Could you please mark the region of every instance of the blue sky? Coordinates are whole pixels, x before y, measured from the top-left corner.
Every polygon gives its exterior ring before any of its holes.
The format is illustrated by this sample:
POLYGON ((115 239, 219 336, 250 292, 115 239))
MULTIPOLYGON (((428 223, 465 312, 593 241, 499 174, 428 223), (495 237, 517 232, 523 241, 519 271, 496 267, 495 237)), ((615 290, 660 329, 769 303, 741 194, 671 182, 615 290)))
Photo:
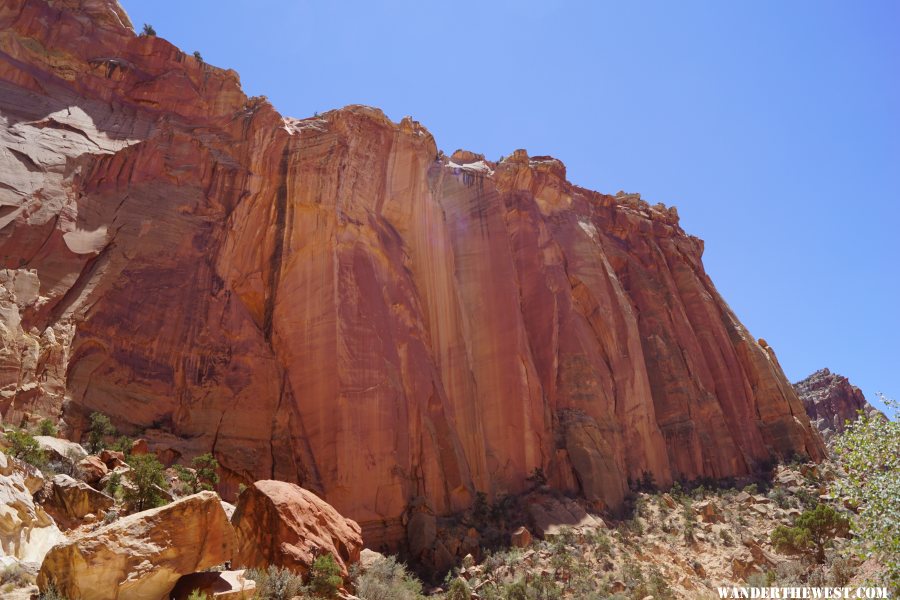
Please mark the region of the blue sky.
POLYGON ((186 51, 200 50, 207 62, 239 71, 246 93, 266 95, 283 114, 300 117, 357 102, 380 107, 394 120, 410 114, 431 130, 443 151, 467 148, 495 158, 518 148, 563 159, 572 182, 605 192, 640 192, 646 200, 677 205, 685 230, 706 240, 705 264, 719 290, 754 335, 768 339, 792 382, 823 366, 848 376, 873 401, 877 390, 900 400, 900 267, 900 34, 900 3, 894 1, 836 2, 827 0, 567 2, 299 1, 121 0, 138 29, 145 22, 186 51))

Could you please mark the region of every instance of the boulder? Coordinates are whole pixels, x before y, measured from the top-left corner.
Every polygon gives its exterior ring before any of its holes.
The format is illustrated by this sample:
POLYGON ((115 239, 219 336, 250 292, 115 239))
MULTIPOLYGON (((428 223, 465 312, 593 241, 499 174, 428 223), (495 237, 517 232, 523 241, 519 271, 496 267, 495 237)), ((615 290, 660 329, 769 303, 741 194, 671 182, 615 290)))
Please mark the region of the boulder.
POLYGON ((99 453, 100 460, 106 465, 108 469, 113 470, 122 466, 126 466, 124 453, 123 452, 105 449, 99 453))
POLYGON ((25 487, 32 496, 44 487, 45 480, 43 474, 38 468, 24 461, 0 452, 0 475, 5 476, 10 476, 17 474, 22 480, 25 487))
POLYGON ((27 481, 28 475, 23 463, 0 452, 0 555, 7 555, 23 561, 39 563, 54 545, 65 539, 51 517, 38 505, 34 503, 27 481))
POLYGON ((527 528, 523 526, 521 526, 512 533, 510 542, 513 547, 521 548, 525 548, 531 545, 533 539, 531 534, 527 528))
POLYGON ((350 565, 359 561, 362 546, 361 529, 355 521, 345 518, 326 502, 311 492, 291 483, 264 479, 248 487, 240 496, 232 520, 237 537, 236 564, 247 567, 280 566, 305 575, 317 556, 330 552, 341 567, 342 575, 346 577, 350 565))
POLYGON ((187 600, 193 591, 197 590, 206 595, 207 600, 250 600, 255 598, 256 582, 246 577, 244 570, 229 571, 218 571, 194 573, 181 577, 176 584, 169 596, 172 600, 187 600))
POLYGON ((77 472, 81 480, 93 486, 98 485, 101 480, 105 477, 109 470, 106 464, 97 456, 88 456, 77 463, 77 472))
POLYGON ((51 436, 34 436, 42 451, 47 452, 49 461, 58 461, 66 463, 75 464, 84 458, 88 456, 88 452, 79 444, 68 440, 51 436))
POLYGON ((146 440, 142 439, 136 439, 132 444, 131 451, 131 455, 135 456, 149 454, 149 448, 146 440))
POLYGON ((90 513, 97 515, 106 511, 114 506, 114 499, 83 482, 64 474, 58 474, 52 480, 52 487, 49 495, 44 505, 48 512, 54 516, 64 528, 77 527, 85 516, 90 513))
POLYGON ((694 510, 699 516, 702 522, 707 523, 718 523, 723 521, 723 517, 720 510, 716 504, 711 499, 694 504, 694 510))
POLYGON ((219 565, 231 559, 234 545, 234 534, 215 492, 201 492, 165 506, 130 515, 53 548, 45 558, 38 576, 38 586, 43 591, 52 585, 65 597, 83 600, 158 600, 166 598, 180 577, 219 565))

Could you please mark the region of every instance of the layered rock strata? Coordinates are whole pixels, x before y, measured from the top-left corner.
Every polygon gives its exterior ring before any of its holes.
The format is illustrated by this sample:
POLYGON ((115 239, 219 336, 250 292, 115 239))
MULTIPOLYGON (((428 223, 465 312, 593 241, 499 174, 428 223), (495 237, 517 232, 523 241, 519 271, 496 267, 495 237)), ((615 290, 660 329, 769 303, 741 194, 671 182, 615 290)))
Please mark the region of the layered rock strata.
POLYGON ((160 38, 136 36, 114 0, 4 0, 0 9, 0 267, 0 410, 5 421, 23 422, 39 414, 60 414, 78 439, 92 410, 104 412, 126 433, 137 434, 170 462, 211 450, 224 468, 222 493, 233 494, 239 482, 267 478, 300 483, 361 524, 369 545, 401 541, 411 502, 438 515, 469 506, 477 494, 516 493, 538 469, 555 488, 580 493, 602 509, 617 510, 632 480, 736 476, 795 453, 819 459, 824 448, 769 346, 751 337, 718 293, 700 263, 704 244, 681 229, 676 211, 629 194, 605 195, 570 184, 561 161, 518 151, 496 163, 464 150, 445 157, 427 130, 408 117, 395 124, 377 109, 353 106, 301 120, 281 117, 264 98, 246 98, 235 74, 198 61, 160 38))
POLYGON ((835 434, 843 432, 846 423, 856 421, 861 410, 863 414, 871 415, 879 413, 866 399, 862 391, 850 383, 847 377, 833 373, 828 368, 817 371, 801 381, 794 384, 795 389, 804 405, 811 422, 818 430, 826 441, 831 439, 835 434))

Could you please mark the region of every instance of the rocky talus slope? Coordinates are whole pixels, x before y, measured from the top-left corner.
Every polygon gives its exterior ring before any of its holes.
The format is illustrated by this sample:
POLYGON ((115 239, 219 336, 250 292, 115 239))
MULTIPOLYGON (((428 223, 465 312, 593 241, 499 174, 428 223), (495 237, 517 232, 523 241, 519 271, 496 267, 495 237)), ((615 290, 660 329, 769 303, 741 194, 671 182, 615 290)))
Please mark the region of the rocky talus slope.
POLYGON ((860 389, 850 383, 847 377, 833 373, 826 368, 815 372, 803 380, 795 383, 794 387, 805 407, 811 422, 819 431, 825 440, 830 440, 834 435, 843 431, 847 421, 856 421, 860 410, 865 414, 871 415, 879 412, 868 402, 860 389))
POLYGON ((244 96, 236 73, 205 64, 156 36, 137 36, 115 0, 1 0, 0 7, 0 394, 2 420, 20 424, 48 414, 64 419, 70 439, 79 439, 93 410, 110 415, 120 430, 146 438, 152 450, 172 461, 212 451, 223 467, 222 495, 232 499, 239 483, 268 478, 301 483, 358 523, 369 546, 398 543, 415 511, 443 515, 468 507, 482 491, 488 498, 525 489, 527 476, 540 469, 553 489, 578 493, 602 510, 618 510, 630 483, 649 473, 660 486, 675 480, 740 475, 795 453, 819 460, 825 450, 769 346, 748 333, 718 293, 701 265, 703 243, 681 230, 676 211, 629 194, 605 195, 570 184, 561 161, 517 151, 497 163, 465 150, 444 156, 427 130, 409 117, 396 124, 377 109, 353 106, 301 120, 281 117, 265 99, 244 96))

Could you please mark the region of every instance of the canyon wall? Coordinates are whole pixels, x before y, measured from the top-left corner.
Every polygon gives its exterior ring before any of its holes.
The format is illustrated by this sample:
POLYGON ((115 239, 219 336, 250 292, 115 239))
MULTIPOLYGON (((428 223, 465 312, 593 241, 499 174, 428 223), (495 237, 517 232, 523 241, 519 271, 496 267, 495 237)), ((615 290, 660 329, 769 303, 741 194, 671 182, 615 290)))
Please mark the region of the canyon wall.
POLYGON ((446 157, 423 126, 407 117, 397 125, 376 109, 354 105, 307 119, 282 118, 264 98, 246 98, 235 73, 207 65, 157 37, 137 36, 114 0, 1 0, 0 5, 0 323, 0 411, 5 422, 21 423, 47 414, 63 418, 70 436, 79 437, 92 410, 109 414, 121 431, 142 437, 172 461, 212 450, 224 468, 223 493, 232 493, 243 480, 282 479, 312 489, 361 526, 370 546, 399 540, 411 505, 442 515, 467 507, 480 490, 489 496, 520 491, 538 468, 557 489, 580 493, 599 509, 617 510, 631 482, 651 474, 656 482, 739 475, 797 453, 820 459, 824 447, 768 345, 751 337, 716 291, 701 263, 703 243, 680 229, 676 211, 629 194, 605 195, 570 184, 562 162, 520 150, 497 163, 463 150, 446 157))

